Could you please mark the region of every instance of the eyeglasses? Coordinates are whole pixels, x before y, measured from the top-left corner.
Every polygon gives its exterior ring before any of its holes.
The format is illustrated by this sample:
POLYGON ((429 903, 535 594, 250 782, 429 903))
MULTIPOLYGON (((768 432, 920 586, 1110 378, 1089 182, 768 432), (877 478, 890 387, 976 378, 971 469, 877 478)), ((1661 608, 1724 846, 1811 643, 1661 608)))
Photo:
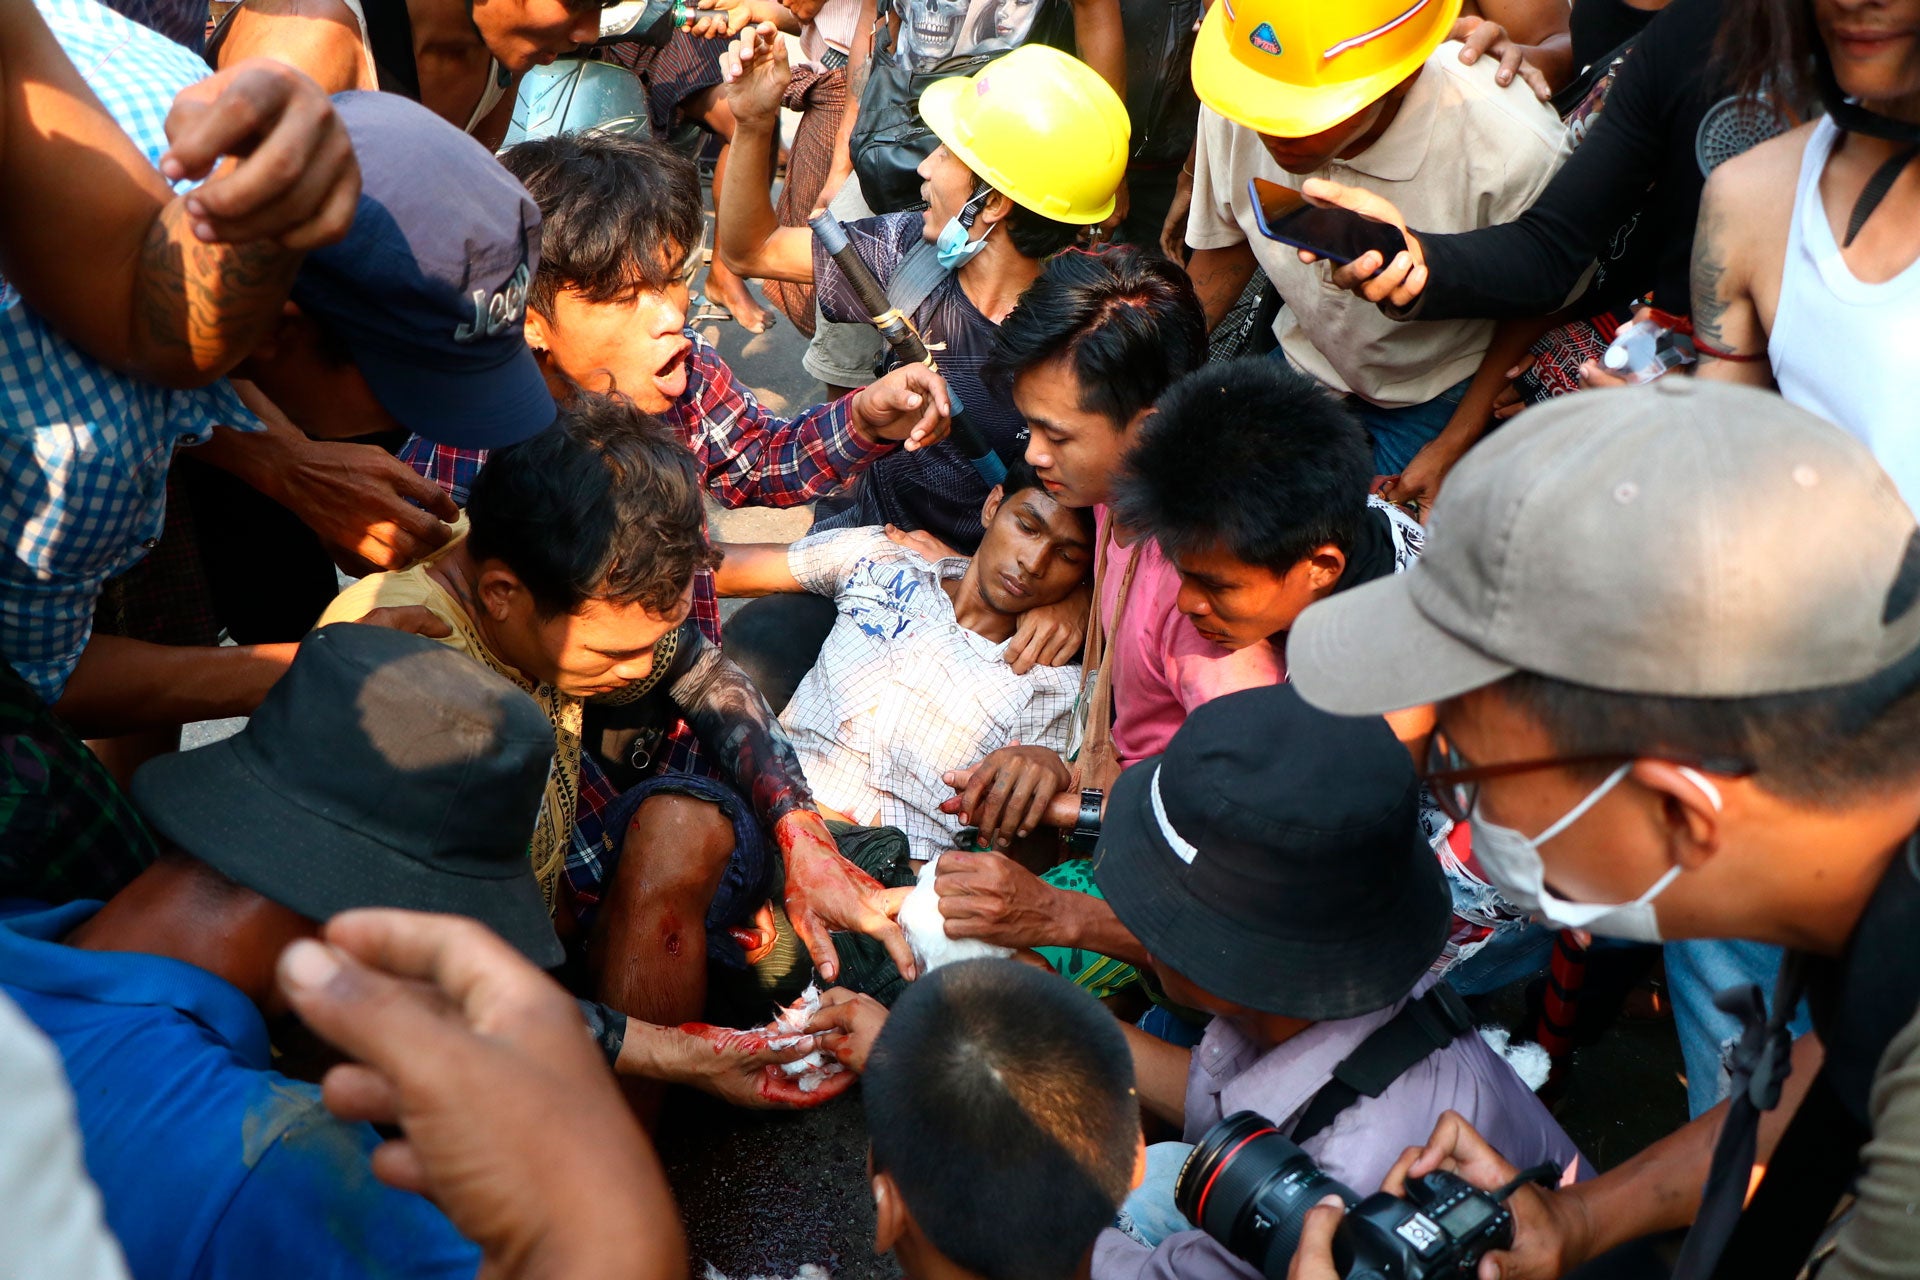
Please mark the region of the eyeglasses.
POLYGON ((1748 777, 1757 771, 1753 763, 1738 757, 1692 756, 1668 752, 1620 752, 1573 755, 1476 766, 1469 764, 1442 732, 1434 731, 1428 742, 1423 779, 1440 809, 1455 822, 1469 822, 1483 780, 1557 768, 1624 765, 1643 758, 1654 758, 1724 777, 1748 777))

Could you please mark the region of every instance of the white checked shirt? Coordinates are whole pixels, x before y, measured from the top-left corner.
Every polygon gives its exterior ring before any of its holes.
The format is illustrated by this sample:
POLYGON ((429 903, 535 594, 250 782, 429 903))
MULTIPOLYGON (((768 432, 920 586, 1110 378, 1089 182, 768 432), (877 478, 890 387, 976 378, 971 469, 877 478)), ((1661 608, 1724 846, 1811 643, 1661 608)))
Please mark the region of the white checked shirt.
POLYGON ((933 565, 872 527, 825 532, 801 540, 789 548, 789 570, 809 592, 836 597, 838 618, 813 669, 804 678, 781 717, 819 802, 865 825, 893 825, 907 833, 914 858, 926 858, 952 846, 961 824, 937 807, 955 794, 940 777, 1015 741, 1063 751, 1080 679, 1079 666, 1037 667, 1020 677, 1005 663, 1005 647, 961 626, 941 581, 964 576, 968 561, 954 557, 933 565))
MULTIPOLYGON (((162 531, 166 472, 176 442, 204 440, 216 423, 251 429, 259 425, 225 381, 197 391, 170 390, 115 373, 78 350, 27 308, 12 287, 0 280, 0 581, 0 655, 49 702, 57 699, 90 635, 94 605, 104 580, 129 568, 144 555, 162 531)), ((90 0, 37 0, 37 6, 79 72, 139 148, 155 163, 167 147, 163 122, 177 92, 210 73, 193 53, 90 0)))

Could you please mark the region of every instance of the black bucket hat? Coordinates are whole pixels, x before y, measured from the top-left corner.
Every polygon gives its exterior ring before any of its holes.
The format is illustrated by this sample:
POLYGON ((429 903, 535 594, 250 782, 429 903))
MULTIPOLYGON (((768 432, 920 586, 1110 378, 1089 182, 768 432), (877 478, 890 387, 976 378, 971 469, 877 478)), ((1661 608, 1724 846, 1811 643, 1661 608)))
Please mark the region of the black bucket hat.
POLYGON ((1232 694, 1197 708, 1162 754, 1127 769, 1112 790, 1093 867, 1094 880, 1119 918, 1153 957, 1214 996, 1262 1012, 1318 1021, 1354 1017, 1386 1007, 1406 995, 1440 954, 1448 931, 1451 896, 1418 821, 1419 784, 1409 753, 1380 717, 1344 718, 1312 709, 1287 685, 1232 694))
POLYGON ((485 924, 541 967, 554 967, 564 958, 526 852, 555 750, 552 724, 529 696, 471 659, 431 639, 382 627, 340 622, 313 632, 241 733, 212 745, 157 758, 135 773, 132 790, 137 807, 166 839, 233 880, 316 922, 356 907, 392 907, 469 916, 485 924))

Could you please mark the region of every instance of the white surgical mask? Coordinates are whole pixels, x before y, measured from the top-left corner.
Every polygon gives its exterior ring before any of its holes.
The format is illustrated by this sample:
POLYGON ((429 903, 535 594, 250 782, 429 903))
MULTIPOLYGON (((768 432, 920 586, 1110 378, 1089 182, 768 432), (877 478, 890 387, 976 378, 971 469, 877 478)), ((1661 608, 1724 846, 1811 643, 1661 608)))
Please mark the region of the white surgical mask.
MULTIPOLYGON (((1557 928, 1585 929, 1597 935, 1647 943, 1662 942, 1654 901, 1681 874, 1682 868, 1675 864, 1640 896, 1624 904, 1593 904, 1572 902, 1556 896, 1546 886, 1539 846, 1565 831, 1626 777, 1632 766, 1623 765, 1558 821, 1534 838, 1485 818, 1477 801, 1472 819, 1473 854, 1496 888, 1514 905, 1536 915, 1557 928)), ((1718 812, 1723 802, 1714 784, 1691 768, 1680 766, 1678 770, 1696 784, 1718 812)))
POLYGON ((957 270, 984 249, 987 236, 991 234, 992 226, 977 240, 970 240, 970 233, 979 212, 991 194, 991 189, 983 189, 967 201, 960 211, 946 223, 940 232, 935 243, 936 257, 940 265, 949 272, 957 270))

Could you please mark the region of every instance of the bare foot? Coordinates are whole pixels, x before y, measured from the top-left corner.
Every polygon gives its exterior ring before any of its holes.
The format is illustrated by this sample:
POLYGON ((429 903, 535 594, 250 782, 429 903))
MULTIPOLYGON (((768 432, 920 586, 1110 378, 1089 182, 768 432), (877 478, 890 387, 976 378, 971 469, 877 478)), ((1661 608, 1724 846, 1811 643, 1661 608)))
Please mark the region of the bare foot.
POLYGON ((725 267, 716 255, 710 266, 705 288, 706 295, 711 302, 725 308, 748 333, 758 334, 764 332, 775 323, 776 317, 760 304, 746 282, 725 267))

